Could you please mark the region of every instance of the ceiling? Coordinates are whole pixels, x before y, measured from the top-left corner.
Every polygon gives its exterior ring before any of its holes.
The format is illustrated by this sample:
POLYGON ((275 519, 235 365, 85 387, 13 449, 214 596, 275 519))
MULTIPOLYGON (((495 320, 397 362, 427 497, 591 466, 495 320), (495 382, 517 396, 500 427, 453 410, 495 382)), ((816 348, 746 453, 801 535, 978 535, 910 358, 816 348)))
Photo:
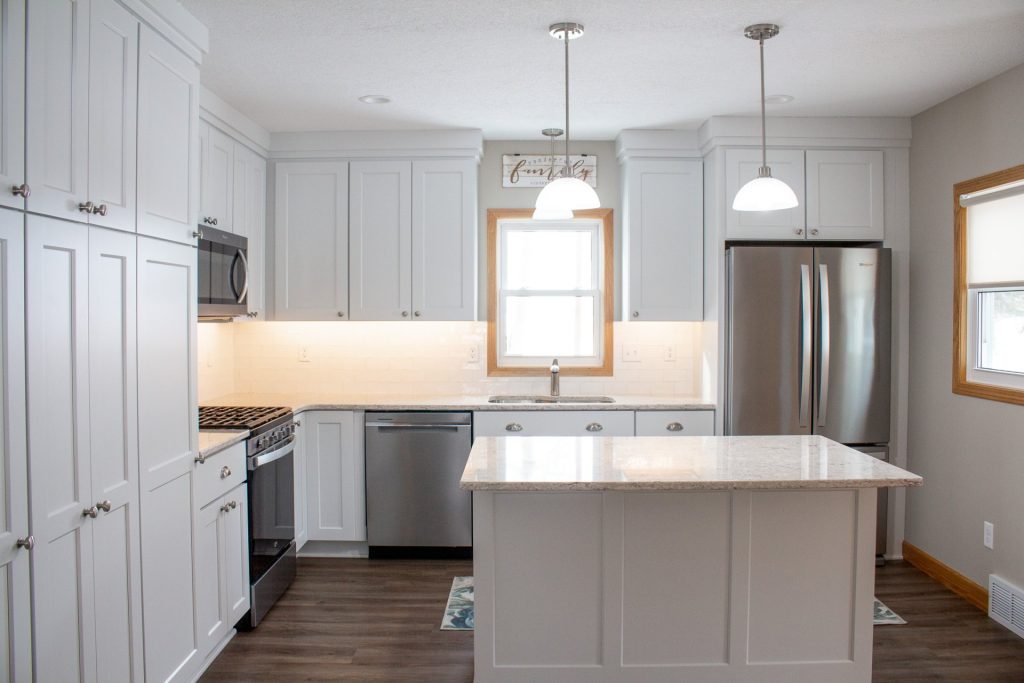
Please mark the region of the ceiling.
POLYGON ((769 106, 769 116, 910 116, 1024 61, 1024 2, 1018 0, 601 0, 577 1, 496 0, 180 0, 210 31, 210 52, 201 69, 205 86, 270 131, 480 128, 488 139, 542 139, 541 128, 562 125, 562 44, 547 35, 548 24, 569 19, 585 24, 585 36, 571 43, 572 135, 583 139, 612 139, 622 128, 694 128, 711 115, 754 115, 758 106, 757 45, 741 35, 744 25, 765 21, 781 24, 782 34, 766 43, 767 93, 793 95, 794 102, 769 106), (357 101, 363 95, 390 95, 392 103, 372 106, 357 101))

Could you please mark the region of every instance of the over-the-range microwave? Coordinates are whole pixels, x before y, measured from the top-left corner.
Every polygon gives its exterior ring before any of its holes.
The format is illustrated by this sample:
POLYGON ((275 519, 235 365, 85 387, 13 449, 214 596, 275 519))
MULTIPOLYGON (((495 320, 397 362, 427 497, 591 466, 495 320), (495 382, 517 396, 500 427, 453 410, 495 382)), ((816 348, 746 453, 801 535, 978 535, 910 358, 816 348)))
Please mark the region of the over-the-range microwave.
POLYGON ((248 314, 247 298, 249 279, 247 255, 247 238, 225 231, 200 225, 198 244, 198 317, 203 318, 225 318, 248 314))

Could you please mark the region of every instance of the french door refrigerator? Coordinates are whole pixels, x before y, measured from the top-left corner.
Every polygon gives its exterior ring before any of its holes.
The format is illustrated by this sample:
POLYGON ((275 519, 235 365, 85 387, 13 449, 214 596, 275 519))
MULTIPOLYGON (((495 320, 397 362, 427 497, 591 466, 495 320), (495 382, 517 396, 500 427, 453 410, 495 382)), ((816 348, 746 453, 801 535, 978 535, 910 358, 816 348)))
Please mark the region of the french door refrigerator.
MULTIPOLYGON (((725 434, 739 435, 819 434, 887 461, 890 430, 891 307, 891 250, 882 248, 783 246, 732 246, 727 251, 727 282, 725 434)), ((879 554, 884 552, 886 495, 879 489, 879 554)))

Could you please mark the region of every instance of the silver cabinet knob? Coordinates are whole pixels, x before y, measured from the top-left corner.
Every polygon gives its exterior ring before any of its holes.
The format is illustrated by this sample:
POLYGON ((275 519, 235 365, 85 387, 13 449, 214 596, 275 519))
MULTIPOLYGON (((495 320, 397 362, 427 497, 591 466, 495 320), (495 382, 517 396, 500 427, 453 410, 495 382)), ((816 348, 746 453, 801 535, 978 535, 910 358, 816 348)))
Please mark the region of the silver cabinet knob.
POLYGON ((337 314, 338 317, 341 318, 345 317, 345 312, 341 311, 338 311, 337 314))
POLYGON ((83 509, 82 516, 85 517, 96 518, 98 515, 98 510, 97 506, 91 506, 91 507, 83 509))
POLYGON ((221 512, 227 513, 237 508, 237 502, 232 500, 220 507, 221 512))
POLYGON ((603 426, 599 423, 589 423, 585 428, 587 432, 599 432, 603 430, 603 426))
POLYGON ((207 458, 204 454, 200 454, 196 456, 195 455, 194 461, 199 464, 205 464, 207 458))
MULTIPOLYGON (((16 196, 20 196, 24 198, 28 198, 31 194, 31 190, 28 184, 24 183, 20 185, 15 185, 11 187, 12 194, 16 196)), ((31 536, 27 538, 32 538, 31 536)))
POLYGON ((683 425, 678 422, 672 422, 667 424, 666 429, 671 432, 679 432, 684 430, 683 425))
POLYGON ((815 236, 819 234, 819 229, 812 229, 809 231, 811 235, 815 235, 815 236))
POLYGON ((18 538, 16 541, 16 547, 21 548, 28 550, 32 550, 35 544, 35 540, 33 535, 29 535, 23 538, 18 538))
POLYGON ((231 476, 232 472, 228 465, 221 468, 220 476, 223 480, 231 476))
POLYGON ((633 319, 634 318, 638 318, 640 314, 639 313, 638 311, 634 311, 632 314, 633 319))
POLYGON ((94 205, 91 201, 87 201, 78 204, 78 210, 83 213, 89 214, 94 212, 94 205))
POLYGON ((421 317, 421 312, 419 311, 415 311, 414 314, 415 317, 421 317))
POLYGON ((798 228, 793 230, 796 235, 803 235, 803 229, 798 228))
POLYGON ((192 232, 192 237, 195 238, 199 239, 203 239, 204 235, 203 231, 201 230, 197 230, 192 232))
POLYGON ((403 311, 402 310, 401 315, 403 318, 408 317, 409 314, 408 311, 403 311))
POLYGON ((91 212, 96 215, 105 216, 107 215, 108 208, 106 204, 100 204, 93 207, 91 212))
POLYGON ((112 508, 112 504, 110 500, 104 500, 96 504, 96 508, 105 512, 110 512, 112 508))
POLYGON ((506 425, 505 429, 509 432, 519 432, 523 431, 523 426, 518 423, 513 422, 506 425))

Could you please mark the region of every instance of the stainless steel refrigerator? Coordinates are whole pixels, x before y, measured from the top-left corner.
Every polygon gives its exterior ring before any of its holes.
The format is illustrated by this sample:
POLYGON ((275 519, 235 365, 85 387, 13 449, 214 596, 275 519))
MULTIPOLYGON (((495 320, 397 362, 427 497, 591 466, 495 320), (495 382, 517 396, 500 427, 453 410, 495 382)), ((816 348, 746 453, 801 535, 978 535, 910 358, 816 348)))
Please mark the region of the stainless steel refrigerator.
MULTIPOLYGON (((880 248, 788 246, 737 246, 727 250, 727 323, 725 432, 732 435, 819 434, 888 461, 890 428, 891 308, 891 250, 880 248)), ((884 552, 886 496, 881 488, 879 499, 879 553, 884 552)))

